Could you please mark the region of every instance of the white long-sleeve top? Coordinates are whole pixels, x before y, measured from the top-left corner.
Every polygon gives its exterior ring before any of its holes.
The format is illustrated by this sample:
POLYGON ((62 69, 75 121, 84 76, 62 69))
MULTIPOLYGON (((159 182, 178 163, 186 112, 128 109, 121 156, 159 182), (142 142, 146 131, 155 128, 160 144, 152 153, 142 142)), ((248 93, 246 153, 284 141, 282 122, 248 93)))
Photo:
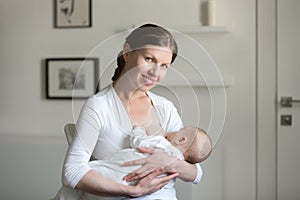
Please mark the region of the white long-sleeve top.
MULTIPOLYGON (((104 159, 116 151, 130 147, 129 134, 133 128, 129 117, 121 101, 115 91, 111 84, 98 93, 88 99, 82 109, 76 124, 77 132, 67 152, 64 163, 62 180, 64 185, 74 188, 84 175, 91 169, 88 163, 91 155, 97 159, 104 159)), ((161 128, 167 132, 171 132, 179 130, 183 125, 176 109, 173 103, 162 97, 156 95, 150 92, 147 92, 157 113, 161 128)))

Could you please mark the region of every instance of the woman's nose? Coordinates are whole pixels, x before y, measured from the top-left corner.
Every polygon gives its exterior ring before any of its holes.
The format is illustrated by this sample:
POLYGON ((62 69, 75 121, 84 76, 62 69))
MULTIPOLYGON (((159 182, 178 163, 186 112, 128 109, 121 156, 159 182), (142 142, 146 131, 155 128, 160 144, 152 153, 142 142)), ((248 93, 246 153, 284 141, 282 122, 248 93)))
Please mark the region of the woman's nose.
POLYGON ((154 76, 158 76, 160 72, 160 67, 159 66, 161 65, 157 64, 154 64, 151 66, 150 73, 153 77, 154 76))

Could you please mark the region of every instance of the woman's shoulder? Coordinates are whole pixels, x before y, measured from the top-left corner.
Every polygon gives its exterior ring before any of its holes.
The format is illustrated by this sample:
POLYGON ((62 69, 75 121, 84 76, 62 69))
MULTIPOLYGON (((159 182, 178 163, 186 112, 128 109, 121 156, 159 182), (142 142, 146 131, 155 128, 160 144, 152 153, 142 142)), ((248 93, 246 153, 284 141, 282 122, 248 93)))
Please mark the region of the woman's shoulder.
POLYGON ((92 98, 99 99, 103 98, 107 98, 110 92, 111 94, 112 90, 112 85, 110 84, 106 86, 94 95, 93 94, 92 98))
POLYGON ((106 104, 109 104, 111 97, 111 91, 112 93, 111 85, 109 85, 102 89, 98 92, 87 99, 86 104, 94 107, 101 106, 102 108, 105 107, 106 104))
POLYGON ((95 94, 89 97, 88 101, 93 101, 97 100, 96 101, 100 100, 102 101, 110 98, 112 91, 112 87, 113 86, 110 85, 106 86, 95 94))

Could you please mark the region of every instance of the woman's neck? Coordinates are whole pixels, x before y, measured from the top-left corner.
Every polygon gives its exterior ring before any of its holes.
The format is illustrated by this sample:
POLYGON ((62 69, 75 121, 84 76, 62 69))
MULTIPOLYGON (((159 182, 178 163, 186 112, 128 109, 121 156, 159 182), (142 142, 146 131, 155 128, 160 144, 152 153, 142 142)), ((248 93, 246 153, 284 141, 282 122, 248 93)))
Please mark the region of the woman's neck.
POLYGON ((143 97, 147 96, 146 92, 144 91, 138 90, 137 88, 131 87, 130 88, 130 84, 119 83, 118 81, 114 81, 113 84, 114 89, 120 98, 121 100, 130 101, 143 97))

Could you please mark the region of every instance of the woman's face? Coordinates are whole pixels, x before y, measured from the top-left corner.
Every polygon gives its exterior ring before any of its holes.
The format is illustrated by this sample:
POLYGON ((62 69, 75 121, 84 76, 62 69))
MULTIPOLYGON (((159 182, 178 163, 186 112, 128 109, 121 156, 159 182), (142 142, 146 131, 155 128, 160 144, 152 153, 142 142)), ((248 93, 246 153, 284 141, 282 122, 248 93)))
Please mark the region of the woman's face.
POLYGON ((172 54, 171 50, 167 47, 163 47, 151 45, 147 45, 142 48, 134 51, 130 51, 124 55, 124 59, 126 62, 124 70, 124 79, 126 76, 126 80, 130 81, 130 84, 140 90, 147 91, 152 88, 165 78, 167 70, 171 63, 172 58, 172 54))

